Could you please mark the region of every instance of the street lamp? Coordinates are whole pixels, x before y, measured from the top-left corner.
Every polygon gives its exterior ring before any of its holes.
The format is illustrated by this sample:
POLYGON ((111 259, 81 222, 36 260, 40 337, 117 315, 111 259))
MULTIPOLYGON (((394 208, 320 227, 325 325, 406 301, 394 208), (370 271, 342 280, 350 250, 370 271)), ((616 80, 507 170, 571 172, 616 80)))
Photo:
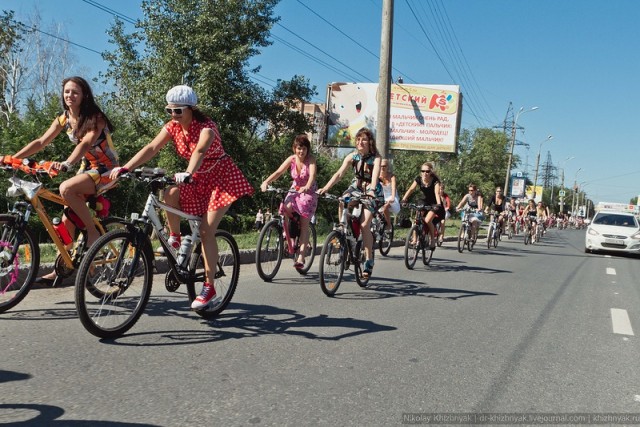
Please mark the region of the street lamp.
POLYGON ((539 167, 540 156, 541 154, 541 150, 543 143, 549 141, 553 139, 553 135, 549 135, 545 140, 541 141, 539 145, 539 149, 537 155, 535 174, 534 183, 533 195, 533 199, 536 199, 537 183, 539 167))
POLYGON ((533 111, 538 109, 538 107, 533 107, 525 111, 522 106, 516 115, 513 123, 512 130, 510 149, 504 187, 503 187, 505 194, 510 193, 509 188, 509 182, 513 157, 514 148, 516 140, 516 136, 517 122, 521 114, 528 112, 533 111))
POLYGON ((577 185, 577 178, 578 174, 581 170, 581 168, 579 168, 576 172, 574 178, 573 194, 572 203, 572 208, 571 215, 574 216, 575 214, 576 197, 577 185))

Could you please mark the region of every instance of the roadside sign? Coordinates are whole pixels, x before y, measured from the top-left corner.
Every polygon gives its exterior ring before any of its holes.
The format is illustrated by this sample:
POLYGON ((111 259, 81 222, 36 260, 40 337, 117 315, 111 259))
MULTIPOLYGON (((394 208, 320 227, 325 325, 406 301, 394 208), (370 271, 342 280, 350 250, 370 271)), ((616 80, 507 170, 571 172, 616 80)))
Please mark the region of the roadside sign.
POLYGON ((559 192, 559 196, 562 197, 564 197, 566 193, 565 194, 565 190, 560 190, 559 192))

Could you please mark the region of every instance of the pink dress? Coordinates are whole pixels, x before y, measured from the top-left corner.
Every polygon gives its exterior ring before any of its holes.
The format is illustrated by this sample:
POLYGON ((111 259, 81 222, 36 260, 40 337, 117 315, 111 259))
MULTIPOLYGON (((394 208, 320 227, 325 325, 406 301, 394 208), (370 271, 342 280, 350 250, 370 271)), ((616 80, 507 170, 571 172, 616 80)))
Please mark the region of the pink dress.
MULTIPOLYGON (((289 193, 283 202, 286 205, 290 203, 294 211, 296 212, 305 218, 311 218, 315 213, 317 206, 318 195, 316 194, 317 188, 317 182, 314 182, 311 188, 305 193, 289 193)), ((291 161, 290 172, 293 181, 291 189, 296 189, 296 187, 302 187, 306 185, 308 181, 310 173, 309 168, 309 161, 307 156, 299 174, 297 170, 295 157, 292 157, 291 161)))
POLYGON ((229 205, 239 198, 245 195, 252 195, 254 190, 232 159, 225 153, 216 124, 212 121, 200 122, 193 120, 188 130, 188 136, 185 135, 180 124, 173 121, 166 124, 165 128, 172 137, 176 151, 179 155, 188 161, 196 147, 202 130, 208 128, 214 131, 214 140, 206 153, 200 168, 194 174, 190 184, 180 184, 180 204, 183 211, 190 214, 200 216, 207 212, 214 211, 229 205))

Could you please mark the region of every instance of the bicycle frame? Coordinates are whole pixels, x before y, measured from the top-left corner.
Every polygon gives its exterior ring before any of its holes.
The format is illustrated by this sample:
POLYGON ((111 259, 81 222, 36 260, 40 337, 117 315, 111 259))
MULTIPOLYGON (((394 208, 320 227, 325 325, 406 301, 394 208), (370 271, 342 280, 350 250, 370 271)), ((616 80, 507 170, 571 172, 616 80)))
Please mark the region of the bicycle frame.
MULTIPOLYGON (((73 258, 71 254, 67 251, 64 244, 56 231, 50 218, 46 212, 41 199, 47 200, 62 206, 66 205, 65 200, 59 195, 43 187, 44 184, 40 181, 36 182, 20 179, 14 175, 8 179, 13 184, 7 191, 7 197, 24 197, 30 204, 16 201, 10 213, 22 217, 25 225, 29 220, 33 211, 35 211, 45 228, 48 234, 59 252, 61 258, 67 268, 74 269, 73 258), (17 209, 24 206, 24 210, 17 209)), ((93 220, 96 227, 103 235, 105 230, 98 219, 94 215, 93 220)), ((34 168, 32 174, 44 174, 34 168)))

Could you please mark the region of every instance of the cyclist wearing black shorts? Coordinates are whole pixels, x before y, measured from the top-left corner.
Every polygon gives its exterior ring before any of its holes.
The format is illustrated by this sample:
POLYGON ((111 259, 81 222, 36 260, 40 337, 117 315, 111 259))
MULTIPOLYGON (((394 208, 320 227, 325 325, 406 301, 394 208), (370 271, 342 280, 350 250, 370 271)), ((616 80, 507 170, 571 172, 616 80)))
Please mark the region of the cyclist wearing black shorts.
POLYGON ((407 203, 408 199, 414 191, 419 187, 423 194, 423 205, 437 206, 436 209, 427 211, 422 213, 424 220, 428 227, 430 236, 430 249, 434 249, 436 245, 435 234, 435 225, 445 216, 444 208, 441 197, 440 184, 440 180, 437 175, 433 172, 433 164, 429 162, 425 162, 421 167, 421 172, 420 176, 416 177, 414 181, 403 197, 402 203, 407 203))

